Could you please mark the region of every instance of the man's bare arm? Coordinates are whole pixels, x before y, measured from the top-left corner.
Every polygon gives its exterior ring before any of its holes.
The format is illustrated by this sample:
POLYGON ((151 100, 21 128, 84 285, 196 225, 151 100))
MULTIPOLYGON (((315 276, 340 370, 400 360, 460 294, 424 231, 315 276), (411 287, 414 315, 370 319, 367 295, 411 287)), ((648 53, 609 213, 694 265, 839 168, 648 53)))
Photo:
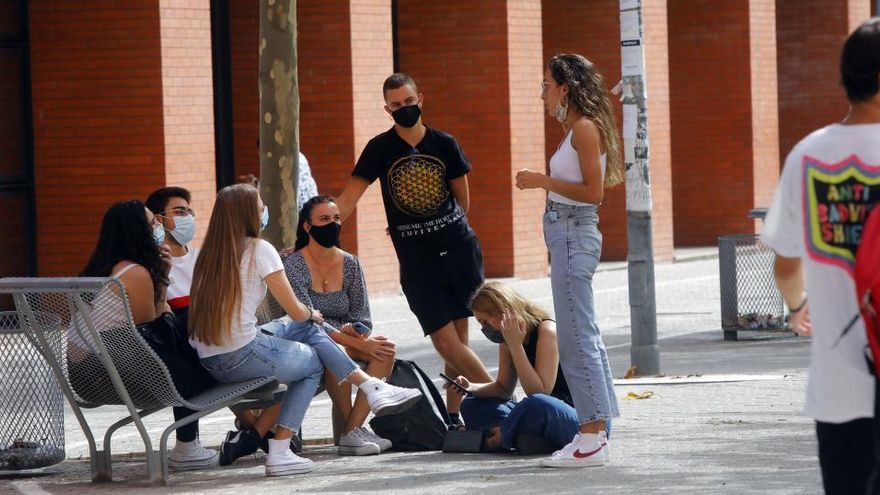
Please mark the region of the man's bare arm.
POLYGON ((344 189, 337 199, 337 203, 340 213, 341 221, 344 222, 350 216, 359 200, 368 188, 370 184, 367 180, 353 175, 349 180, 344 189))

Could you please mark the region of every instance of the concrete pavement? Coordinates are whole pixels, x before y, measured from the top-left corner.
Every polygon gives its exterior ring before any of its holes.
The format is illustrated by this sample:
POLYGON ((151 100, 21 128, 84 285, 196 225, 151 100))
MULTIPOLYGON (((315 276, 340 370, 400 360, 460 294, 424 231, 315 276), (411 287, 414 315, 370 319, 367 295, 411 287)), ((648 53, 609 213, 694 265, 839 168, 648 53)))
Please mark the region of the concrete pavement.
MULTIPOLYGON (((686 253, 687 261, 657 265, 656 272, 662 380, 617 381, 622 417, 614 422, 612 464, 606 467, 575 470, 551 470, 537 467, 537 459, 512 455, 419 453, 391 453, 369 457, 338 457, 333 446, 307 446, 305 455, 317 461, 314 473, 271 480, 263 476, 262 458, 242 458, 231 466, 208 471, 172 474, 169 487, 149 487, 144 484, 145 469, 136 451, 144 449, 133 429, 119 431, 112 450, 123 454, 114 461, 114 484, 89 484, 87 447, 72 414, 66 415, 68 460, 39 477, 0 480, 0 492, 36 493, 111 492, 239 493, 244 491, 324 493, 381 492, 433 493, 459 491, 463 493, 646 493, 661 490, 668 493, 822 493, 812 421, 801 415, 808 359, 809 340, 782 334, 744 334, 739 342, 724 342, 720 328, 718 262, 709 250, 686 253), (627 399, 629 392, 639 393, 653 392, 651 399, 627 399)), ((594 280, 601 325, 616 377, 622 377, 629 366, 629 328, 626 274, 619 264, 603 263, 594 280)), ((417 361, 433 377, 442 369, 430 342, 423 337, 402 296, 372 300, 376 329, 397 341, 400 357, 417 361)), ((324 394, 314 400, 303 429, 307 441, 330 437, 330 403, 324 394)), ((217 445, 232 422, 232 415, 224 410, 201 421, 201 438, 207 445, 217 445)), ((548 279, 510 280, 516 289, 552 310, 548 279)), ((497 365, 497 347, 484 339, 472 322, 471 345, 491 370, 497 365)), ((99 430, 124 414, 116 407, 86 412, 99 430)), ((171 421, 170 409, 147 420, 154 437, 171 421)))

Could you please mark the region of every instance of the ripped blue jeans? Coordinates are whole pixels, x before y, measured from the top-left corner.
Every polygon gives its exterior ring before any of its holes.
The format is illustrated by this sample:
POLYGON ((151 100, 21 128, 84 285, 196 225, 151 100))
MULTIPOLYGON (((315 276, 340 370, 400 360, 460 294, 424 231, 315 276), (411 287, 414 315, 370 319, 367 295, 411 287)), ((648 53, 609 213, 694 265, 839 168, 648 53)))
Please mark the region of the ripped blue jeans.
POLYGON ((305 339, 295 331, 283 336, 267 335, 259 330, 253 340, 237 350, 201 359, 202 366, 218 381, 228 383, 243 381, 259 377, 273 376, 280 382, 286 384, 288 388, 284 396, 277 424, 297 432, 301 427, 306 411, 312 400, 323 374, 324 366, 315 349, 307 343, 297 341, 305 339))
POLYGON ((550 252, 552 292, 556 319, 560 364, 571 393, 579 423, 583 424, 619 416, 619 411, 607 352, 599 330, 592 286, 593 275, 598 266, 602 245, 602 236, 598 228, 598 208, 594 205, 570 205, 548 200, 543 220, 545 241, 550 252))

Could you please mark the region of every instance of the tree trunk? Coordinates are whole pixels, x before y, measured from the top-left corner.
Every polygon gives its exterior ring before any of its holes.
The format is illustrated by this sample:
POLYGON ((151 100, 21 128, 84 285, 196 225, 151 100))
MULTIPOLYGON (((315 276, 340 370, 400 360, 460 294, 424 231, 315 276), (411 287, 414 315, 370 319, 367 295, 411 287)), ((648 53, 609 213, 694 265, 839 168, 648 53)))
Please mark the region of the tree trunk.
POLYGON ((269 223, 262 236, 277 247, 292 246, 295 240, 297 217, 299 114, 299 100, 297 75, 296 26, 296 0, 259 0, 260 9, 259 74, 260 115, 260 191, 262 199, 269 209, 269 223))

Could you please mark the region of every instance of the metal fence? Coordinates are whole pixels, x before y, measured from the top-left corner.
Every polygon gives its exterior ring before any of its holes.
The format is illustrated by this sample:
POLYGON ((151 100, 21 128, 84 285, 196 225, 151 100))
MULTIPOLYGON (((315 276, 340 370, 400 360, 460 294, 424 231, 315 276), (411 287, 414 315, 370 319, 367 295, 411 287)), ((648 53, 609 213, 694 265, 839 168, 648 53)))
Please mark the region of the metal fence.
MULTIPOLYGON (((52 370, 29 340, 22 328, 15 312, 0 312, 0 471, 33 469, 49 466, 64 460, 64 407, 61 389, 52 370)), ((61 339, 52 339, 55 345, 61 346, 61 339)))
POLYGON ((783 298, 776 285, 773 275, 774 252, 761 242, 757 235, 726 235, 719 238, 720 289, 722 327, 725 340, 736 340, 738 331, 749 330, 777 331, 786 329, 783 298))

